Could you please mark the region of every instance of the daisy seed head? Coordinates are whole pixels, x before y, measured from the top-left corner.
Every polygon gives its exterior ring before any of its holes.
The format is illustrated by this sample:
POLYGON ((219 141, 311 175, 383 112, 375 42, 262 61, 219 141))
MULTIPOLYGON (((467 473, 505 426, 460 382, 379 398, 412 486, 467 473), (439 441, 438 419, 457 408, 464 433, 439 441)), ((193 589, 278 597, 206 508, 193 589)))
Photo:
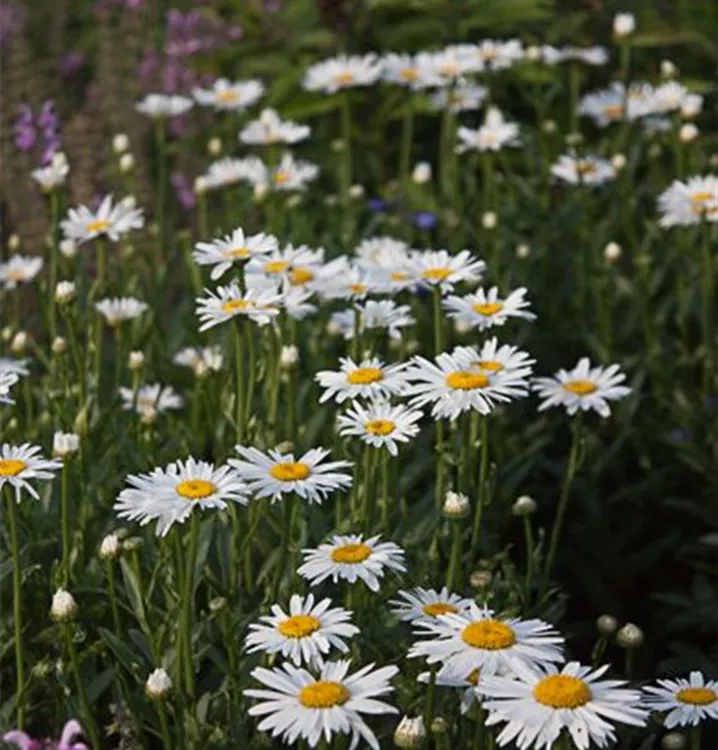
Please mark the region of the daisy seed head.
POLYGON ((120 553, 120 541, 117 535, 112 533, 105 536, 102 540, 98 554, 101 559, 108 560, 116 559, 120 553))
POLYGON ((62 623, 68 622, 73 619, 77 611, 77 604, 73 596, 66 590, 61 588, 57 590, 53 597, 50 612, 51 617, 56 621, 62 623))
POLYGON ((602 614, 596 621, 596 626, 600 635, 605 637, 613 635, 617 631, 619 624, 617 619, 613 616, 609 614, 602 614))
POLYGON ((394 744, 399 748, 420 748, 423 744, 426 737, 426 732, 422 716, 412 718, 404 715, 394 733, 394 744))
POLYGON ((627 623, 619 629, 616 635, 616 641, 617 645, 626 650, 637 649, 644 643, 644 634, 641 628, 632 623, 627 623))
POLYGON ((172 688, 172 682, 167 672, 162 668, 156 668, 149 676, 145 684, 145 692, 152 700, 164 700, 169 694, 172 688))
POLYGON ((522 495, 513 503, 512 510, 513 515, 521 517, 531 515, 536 511, 537 505, 534 499, 528 495, 522 495))
POLYGON ((442 510, 445 517, 455 519, 460 519, 465 517, 469 514, 470 508, 469 498, 463 494, 450 491, 446 493, 442 510))
POLYGON ((687 746, 687 741, 686 737, 682 732, 672 731, 664 735, 661 740, 661 747, 665 750, 684 750, 687 746))

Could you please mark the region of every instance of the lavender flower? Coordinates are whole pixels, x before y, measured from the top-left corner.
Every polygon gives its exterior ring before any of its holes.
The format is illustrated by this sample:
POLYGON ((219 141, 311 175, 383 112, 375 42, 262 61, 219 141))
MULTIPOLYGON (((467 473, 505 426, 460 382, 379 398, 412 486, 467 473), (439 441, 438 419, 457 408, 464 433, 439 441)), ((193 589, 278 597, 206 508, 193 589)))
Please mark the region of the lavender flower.
POLYGON ((15 730, 5 733, 2 737, 2 742, 15 744, 22 750, 89 750, 88 746, 83 742, 75 740, 85 733, 78 720, 70 719, 64 726, 59 740, 55 741, 50 739, 42 740, 33 739, 23 731, 15 730))

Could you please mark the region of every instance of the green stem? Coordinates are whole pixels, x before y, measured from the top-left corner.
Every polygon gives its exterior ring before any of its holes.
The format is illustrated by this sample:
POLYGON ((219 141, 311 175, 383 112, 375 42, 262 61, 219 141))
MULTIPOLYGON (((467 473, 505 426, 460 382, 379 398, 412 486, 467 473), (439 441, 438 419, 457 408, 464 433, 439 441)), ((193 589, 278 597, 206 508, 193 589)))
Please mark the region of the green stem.
POLYGON ((411 163, 411 156, 414 127, 414 97, 413 92, 409 92, 409 96, 404 111, 400 157, 400 178, 404 195, 406 196, 408 192, 411 163))
POLYGON ((276 602, 278 595, 283 573, 286 566, 289 548, 291 541, 291 529, 293 512, 292 503, 298 501, 290 495, 284 498, 282 502, 283 506, 283 514, 279 557, 272 588, 272 594, 271 598, 272 602, 276 602))
POLYGON ((704 344, 706 353, 703 385, 705 395, 708 396, 711 390, 711 379, 714 374, 715 353, 716 345, 714 330, 715 321, 714 306, 715 263, 711 246, 711 224, 704 220, 703 227, 704 240, 702 244, 703 278, 702 303, 701 307, 704 344))
POLYGON ((485 712, 478 706, 477 712, 476 723, 472 745, 472 750, 483 750, 483 743, 485 728, 485 712))
POLYGON ((383 450, 381 459, 382 463, 382 490, 381 527, 385 533, 389 527, 389 506, 390 500, 389 495, 390 473, 390 456, 388 450, 383 450))
POLYGON ((186 561, 186 568, 184 584, 183 605, 183 635, 185 655, 185 682, 188 695, 193 701, 195 696, 194 671, 194 665, 192 649, 193 602, 194 596, 194 569, 196 561, 199 536, 199 530, 200 520, 199 511, 194 511, 192 515, 189 539, 189 548, 186 561))
POLYGON ((528 607, 530 601, 533 576, 534 550, 534 545, 533 534, 530 519, 526 514, 522 518, 524 529, 524 534, 526 546, 526 563, 525 586, 525 606, 528 607))
POLYGON ((481 453, 478 486, 476 492, 476 498, 471 546, 471 560, 475 559, 480 538, 482 515, 486 497, 488 470, 488 421, 487 417, 482 415, 480 418, 481 422, 480 431, 480 445, 481 453))
POLYGON ((25 690, 22 638, 21 585, 21 571, 17 522, 17 504, 12 495, 12 491, 8 489, 6 493, 7 503, 8 526, 10 539, 13 580, 13 611, 14 643, 16 667, 16 724, 18 729, 22 729, 24 725, 24 705, 23 705, 25 690))
POLYGON ((96 750, 100 750, 100 743, 98 730, 93 716, 91 712, 85 689, 85 681, 82 677, 76 650, 74 645, 71 627, 68 623, 62 626, 65 637, 66 645, 70 658, 72 668, 75 679, 79 702, 82 715, 82 724, 90 742, 90 747, 96 750))
POLYGON ((452 531, 452 543, 450 559, 450 563, 447 575, 447 588, 451 591, 456 591, 460 590, 461 584, 460 567, 461 549, 463 526, 463 520, 457 519, 451 521, 452 531))
POLYGON ((236 403, 236 435, 238 444, 243 444, 245 437, 245 394, 244 389, 246 378, 244 370, 244 352, 242 331, 239 322, 234 325, 235 349, 235 363, 236 385, 235 397, 236 403))
POLYGON ((443 323, 441 306, 442 296, 440 284, 436 284, 433 289, 433 312, 434 334, 434 348, 436 357, 443 351, 443 323))
POLYGON ((691 750, 701 750, 701 723, 691 727, 690 734, 690 744, 691 750))
POLYGON ((246 399, 244 412, 245 416, 247 422, 252 414, 252 405, 254 393, 256 360, 255 337, 255 332, 251 322, 248 318, 245 323, 245 327, 248 355, 248 373, 246 385, 246 399))
POLYGON ((115 632, 122 633, 117 600, 115 574, 112 560, 108 559, 106 561, 106 567, 110 600, 113 620, 113 624, 115 628, 115 632))
POLYGON ((353 233, 353 223, 350 192, 352 181, 352 153, 351 134, 352 130, 351 123, 351 108, 348 90, 342 94, 342 142, 343 140, 341 179, 341 197, 344 215, 343 230, 343 239, 345 243, 349 242, 353 233))
POLYGON ((70 559, 72 542, 71 541, 71 530, 69 500, 69 476, 70 472, 69 459, 65 459, 61 474, 61 515, 62 537, 62 573, 64 585, 68 586, 71 579, 71 570, 70 559))
POLYGON ((174 750, 174 746, 171 741, 167 711, 163 700, 159 700, 155 702, 161 729, 163 743, 165 750, 174 750))
POLYGON ((166 173, 167 169, 166 150, 166 131, 164 118, 158 118, 155 123, 155 136, 158 164, 156 199, 156 218, 157 229, 154 247, 155 251, 154 262, 156 279, 162 270, 163 256, 163 245, 164 215, 166 199, 166 173))
POLYGON ((568 104, 569 108, 568 121, 568 133, 575 133, 578 129, 578 119, 577 109, 580 84, 580 70, 577 63, 572 61, 568 66, 569 88, 569 99, 568 104))
POLYGON ((578 462, 581 439, 581 414, 579 413, 572 422, 572 439, 566 474, 563 483, 555 520, 552 530, 544 573, 543 591, 545 592, 549 582, 551 573, 555 560, 556 553, 565 515, 571 488, 578 468, 578 462))
POLYGON ((431 733, 431 725, 433 721, 434 714, 436 681, 437 665, 430 665, 429 681, 428 684, 424 715, 424 724, 429 737, 431 733))
POLYGON ((370 445, 364 445, 364 467, 363 476, 364 484, 362 519, 362 526, 367 534, 370 532, 373 520, 374 498, 373 468, 374 468, 373 454, 374 450, 370 445))
POLYGON ((49 285, 47 301, 49 312, 50 341, 54 341, 56 334, 56 305, 54 297, 57 280, 57 255, 58 251, 57 242, 57 232, 59 213, 59 195, 57 190, 53 189, 50 194, 51 214, 51 232, 49 252, 49 285))

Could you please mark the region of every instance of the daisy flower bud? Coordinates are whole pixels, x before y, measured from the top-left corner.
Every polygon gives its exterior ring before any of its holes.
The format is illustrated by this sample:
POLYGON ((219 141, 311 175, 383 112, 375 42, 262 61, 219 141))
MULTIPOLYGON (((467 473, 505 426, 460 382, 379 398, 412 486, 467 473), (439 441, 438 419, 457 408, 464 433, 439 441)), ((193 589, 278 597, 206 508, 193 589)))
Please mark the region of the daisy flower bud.
POLYGON ((426 733, 422 716, 414 718, 404 716, 397 727, 394 734, 394 744, 399 748, 417 748, 421 747, 426 737, 426 733))
POLYGON ((102 541, 98 553, 100 558, 106 560, 111 560, 116 558, 120 553, 120 541, 117 535, 112 533, 105 536, 102 541))
POLYGON ((644 641, 644 634, 641 628, 632 623, 627 623, 616 633, 616 643, 622 648, 627 650, 640 648, 644 641))
POLYGON ((254 199, 259 202, 263 200, 266 195, 268 191, 268 186, 264 183, 259 183, 254 185, 253 192, 254 199))
POLYGON ((625 166, 627 161, 625 156, 621 153, 617 153, 612 156, 611 160, 611 164, 616 171, 622 170, 625 166))
POLYGON ((699 131, 697 127, 692 123, 687 123, 682 126, 679 130, 679 140, 683 143, 688 143, 696 139, 699 135, 699 131))
POLYGON ((18 331, 12 339, 10 347, 12 352, 15 354, 19 354, 23 353, 27 344, 27 334, 23 331, 18 331))
POLYGON ((541 128, 544 133, 549 134, 554 134, 557 130, 557 125, 555 121, 551 120, 546 120, 541 123, 541 128))
POLYGON ((345 147, 344 141, 341 139, 334 139, 330 145, 331 150, 336 153, 339 153, 343 151, 345 147))
POLYGON ((487 570, 476 570, 471 573, 470 580, 471 586, 478 589, 483 589, 488 587, 492 580, 492 573, 487 570))
POLYGON ((226 608, 227 604, 227 599, 224 597, 215 597, 210 600, 208 604, 210 612, 217 613, 221 611, 226 608))
POLYGON ((517 258, 521 259, 525 259, 529 257, 531 251, 530 246, 526 243, 520 243, 516 248, 516 254, 517 258))
POLYGON ((677 76, 679 72, 677 66, 670 60, 666 59, 661 61, 660 66, 660 73, 663 78, 671 79, 677 76))
POLYGON ((630 13, 619 13, 614 17, 613 24, 613 33, 618 38, 624 38, 631 35, 636 30, 636 23, 635 16, 630 13))
POLYGON ((541 59, 541 50, 539 46, 535 45, 531 45, 525 49, 525 58, 530 62, 535 62, 541 59))
POLYGON ((712 168, 718 168, 718 154, 715 154, 710 157, 709 163, 712 168))
POLYGON ((329 194, 324 197, 324 202, 326 206, 334 206, 338 204, 338 198, 337 196, 333 194, 329 194))
POLYGON ((169 694, 172 688, 172 682, 167 672, 162 668, 156 668, 149 676, 145 685, 145 692, 151 699, 158 700, 164 700, 169 694))
POLYGON ((76 287, 74 282, 70 281, 61 281, 57 283, 55 290, 55 301, 59 304, 63 304, 72 300, 76 295, 76 287))
POLYGON ((129 172, 134 168, 135 164, 134 156, 130 153, 126 153, 121 156, 119 162, 119 166, 121 173, 125 174, 129 172))
POLYGON ((432 170, 431 165, 427 162, 418 162, 414 167, 412 173, 412 181, 416 184, 425 184, 431 181, 432 177, 432 170))
POLYGON ((194 192, 199 195, 204 193, 207 189, 207 179, 199 175, 194 182, 194 192))
POLYGON ((615 263, 621 256, 622 252, 622 248, 618 243, 614 242, 609 242, 604 249, 604 258, 608 264, 615 263))
POLYGON ((113 137, 112 147, 115 154, 122 154, 128 149, 129 145, 129 139, 127 135, 123 133, 118 133, 113 137))
POLYGON ((83 407, 78 413, 74 421, 73 428, 74 433, 83 436, 87 434, 88 426, 88 416, 87 407, 83 407))
POLYGON ((286 203, 287 209, 293 209, 298 207, 302 202, 303 198, 300 193, 296 193, 288 197, 286 203))
POLYGON ((67 459, 78 451, 80 439, 78 435, 74 433, 64 433, 59 431, 54 433, 53 438, 53 455, 62 459, 67 459))
POLYGON ((497 224, 497 217, 496 213, 492 212, 487 212, 482 215, 481 223, 484 229, 490 230, 495 228, 497 224))
POLYGON ((65 352, 67 345, 66 339, 58 335, 52 342, 51 347, 52 353, 58 355, 62 354, 65 352))
POLYGON ((280 367, 283 369, 291 369, 297 364, 299 356, 298 350, 295 345, 282 346, 280 354, 280 367))
POLYGON ((13 334, 13 330, 11 326, 5 326, 0 333, 0 337, 2 341, 6 342, 10 340, 13 334))
POLYGON ((433 720, 431 724, 430 730, 432 734, 437 735, 445 734, 448 731, 449 727, 447 720, 440 716, 436 716, 433 720))
POLYGON ((77 610, 77 604, 73 596, 63 588, 57 590, 53 597, 50 612, 51 617, 56 621, 61 623, 68 622, 74 618, 77 610))
POLYGON ((618 628, 618 622, 616 618, 608 614, 602 614, 596 621, 596 626, 598 631, 601 636, 610 636, 614 634, 618 628))
POLYGON ((537 505, 534 499, 527 495, 522 495, 513 503, 512 510, 513 515, 521 517, 531 515, 536 511, 537 505))
POLYGON ((454 325, 456 333, 460 335, 464 335, 471 331, 473 326, 470 321, 458 319, 455 319, 454 325))
POLYGON ((661 156, 662 150, 660 143, 654 143, 650 145, 650 146, 647 152, 648 157, 652 159, 656 159, 661 156))
POLYGON ((580 145, 583 141, 583 135, 578 132, 572 132, 565 135, 565 141, 568 146, 574 147, 580 145))
POLYGON ((687 741, 685 735, 677 731, 672 731, 664 735, 661 740, 661 747, 665 750, 684 750, 687 746, 687 741))
POLYGON ((280 453, 291 453, 294 449, 294 444, 290 441, 282 441, 275 446, 275 450, 280 453))
POLYGON ((213 156, 217 156, 221 153, 222 149, 222 143, 221 139, 217 137, 213 137, 208 141, 207 146, 208 153, 213 156))
POLYGON ((75 257, 77 253, 77 247, 74 241, 70 239, 65 239, 61 241, 59 246, 60 252, 66 259, 71 259, 75 257))
POLYGON ((8 246, 9 250, 14 252, 19 250, 21 246, 21 241, 20 236, 14 233, 9 237, 8 242, 8 246))
POLYGON ((143 352, 139 351, 133 351, 129 353, 128 362, 128 366, 130 370, 134 372, 139 370, 143 367, 144 363, 144 356, 143 352))
POLYGON ((447 518, 461 519, 467 516, 470 510, 470 504, 467 496, 452 491, 446 493, 442 511, 447 518))
POLYGON ((130 537, 122 541, 122 552, 133 552, 139 550, 143 545, 143 539, 140 537, 130 537))
POLYGON ((354 199, 360 198, 364 196, 365 192, 363 185, 359 184, 355 184, 350 187, 349 192, 350 197, 354 199))

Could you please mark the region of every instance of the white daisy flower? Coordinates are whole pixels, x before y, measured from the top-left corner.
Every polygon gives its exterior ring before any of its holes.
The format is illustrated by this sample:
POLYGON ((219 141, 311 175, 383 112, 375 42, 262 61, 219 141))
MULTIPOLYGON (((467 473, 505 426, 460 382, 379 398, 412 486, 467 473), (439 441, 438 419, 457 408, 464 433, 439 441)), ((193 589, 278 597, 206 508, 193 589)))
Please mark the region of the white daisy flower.
POLYGON ((595 66, 605 65, 609 58, 607 50, 603 47, 599 46, 594 46, 586 48, 582 48, 573 46, 567 46, 560 49, 549 45, 545 45, 541 47, 541 57, 546 64, 552 65, 563 62, 570 61, 576 61, 595 66))
POLYGON ((400 572, 405 572, 404 551, 393 542, 379 542, 379 535, 363 540, 362 535, 351 535, 343 536, 333 535, 329 543, 320 544, 318 548, 303 550, 305 561, 296 572, 309 581, 311 586, 317 586, 330 577, 335 584, 340 578, 352 584, 361 579, 371 591, 378 591, 386 568, 400 572))
POLYGON ((35 256, 12 255, 6 263, 0 263, 0 283, 4 289, 14 289, 20 284, 28 283, 34 279, 43 267, 43 257, 35 256))
POLYGON ((451 353, 440 353, 433 362, 421 357, 415 357, 405 374, 408 384, 402 395, 411 398, 410 405, 420 408, 429 403, 433 403, 431 415, 436 419, 443 418, 455 419, 462 413, 473 410, 487 416, 499 403, 507 403, 528 393, 528 380, 533 362, 526 354, 515 347, 505 346, 497 349, 497 339, 493 339, 482 348, 481 352, 469 347, 458 347, 451 353))
POLYGON ((126 480, 129 487, 121 491, 113 507, 119 518, 139 522, 142 527, 157 519, 156 535, 164 537, 175 523, 183 524, 195 509, 225 509, 232 502, 247 505, 246 487, 237 473, 228 466, 215 467, 211 464, 191 457, 184 461, 176 461, 163 468, 155 468, 149 474, 129 475, 126 480))
POLYGON ((282 287, 282 304, 284 309, 289 317, 294 320, 302 320, 307 317, 314 314, 318 311, 318 307, 308 301, 314 297, 314 292, 302 286, 293 286, 289 281, 285 281, 282 287))
POLYGON ((694 118, 701 112, 703 105, 703 98, 701 95, 688 93, 683 96, 681 103, 680 110, 681 117, 688 119, 694 118))
POLYGON ((154 119, 179 116, 187 112, 194 106, 194 102, 190 98, 178 95, 154 94, 149 94, 140 102, 134 106, 137 111, 154 119))
POLYGON ((652 103, 652 111, 658 114, 666 114, 675 111, 680 110, 686 97, 690 95, 687 88, 676 81, 669 81, 656 87, 653 92, 652 103))
POLYGON ((457 113, 479 109, 487 95, 488 91, 485 86, 477 85, 461 85, 451 88, 441 89, 430 96, 430 104, 436 109, 441 111, 448 109, 453 113, 457 113))
MULTIPOLYGON (((448 671, 443 667, 436 672, 434 679, 436 686, 458 689, 463 691, 460 707, 460 711, 462 715, 467 714, 471 709, 475 705, 479 702, 480 698, 475 688, 480 680, 480 672, 478 669, 474 670, 466 677, 461 677, 448 671)), ((417 676, 417 681, 425 684, 430 682, 431 677, 430 672, 422 672, 417 676)))
POLYGON ((475 670, 480 670, 483 679, 488 675, 515 669, 518 664, 533 665, 563 661, 562 648, 564 639, 551 625, 538 619, 498 618, 487 606, 481 607, 472 601, 465 611, 437 615, 433 620, 417 619, 414 623, 419 638, 428 636, 428 640, 418 640, 409 651, 409 658, 425 657, 428 664, 443 663, 446 674, 464 679, 475 670))
POLYGON ((32 498, 39 499, 39 495, 33 485, 33 480, 49 480, 53 478, 54 471, 62 467, 62 461, 49 460, 38 455, 42 449, 27 442, 18 447, 4 442, 0 448, 0 492, 6 484, 15 489, 15 499, 19 504, 22 492, 26 491, 32 498))
POLYGON ((283 248, 275 250, 267 256, 251 260, 247 268, 248 280, 251 274, 262 274, 278 283, 288 280, 292 286, 302 286, 312 283, 320 271, 324 258, 324 248, 313 249, 305 245, 295 247, 289 243, 283 248))
POLYGON ((613 123, 622 121, 626 119, 632 121, 650 113, 652 109, 652 103, 653 89, 647 84, 635 84, 630 87, 627 95, 623 83, 615 82, 608 88, 585 95, 579 103, 577 113, 590 117, 598 127, 605 127, 613 123))
POLYGON ((242 181, 252 182, 255 175, 265 169, 261 159, 255 156, 243 158, 225 157, 212 163, 202 178, 204 182, 205 189, 210 190, 232 185, 242 181))
POLYGON ((111 241, 116 242, 124 235, 135 229, 141 229, 144 225, 143 209, 135 207, 134 199, 130 196, 113 205, 113 197, 109 195, 104 198, 99 207, 95 213, 83 205, 69 210, 67 218, 62 221, 60 225, 65 238, 79 244, 100 236, 107 236, 111 241))
POLYGON ((448 46, 442 50, 434 53, 429 53, 429 59, 435 76, 439 78, 443 85, 460 84, 466 74, 480 72, 483 66, 481 61, 476 52, 476 45, 466 44, 456 44, 448 46))
POLYGON ((432 56, 426 53, 420 53, 415 56, 407 54, 388 53, 382 59, 382 80, 409 88, 415 91, 434 86, 441 86, 444 82, 432 65, 432 56))
POLYGON ((262 233, 251 235, 245 234, 241 228, 237 228, 232 233, 208 242, 198 242, 193 253, 194 260, 200 265, 208 265, 213 266, 210 276, 212 280, 217 280, 236 263, 245 263, 258 256, 263 256, 278 250, 278 240, 272 235, 262 233))
POLYGON ((358 265, 352 265, 346 256, 341 256, 323 266, 313 283, 313 287, 321 297, 327 300, 339 299, 352 300, 363 300, 370 294, 381 294, 388 291, 388 276, 375 269, 371 269, 358 265))
POLYGON ((463 281, 472 282, 479 281, 486 266, 485 262, 473 256, 469 250, 462 250, 454 256, 445 250, 426 250, 414 252, 411 257, 413 274, 424 286, 431 287, 439 285, 442 291, 452 291, 455 284, 463 281))
POLYGON ((508 68, 512 66, 523 59, 525 55, 522 43, 517 39, 505 41, 487 39, 475 46, 475 54, 481 62, 483 70, 500 70, 508 68))
POLYGON ((309 91, 320 91, 327 94, 332 94, 339 91, 360 86, 369 86, 378 80, 381 74, 381 63, 376 54, 372 54, 347 56, 341 55, 310 66, 305 73, 302 83, 303 88, 309 91))
POLYGON ((601 366, 591 367, 589 358, 582 358, 571 372, 561 369, 552 377, 535 378, 531 386, 544 401, 539 405, 539 412, 555 406, 564 406, 569 415, 574 415, 578 410, 587 411, 593 408, 601 417, 608 417, 611 412, 608 402, 623 399, 631 393, 632 389, 620 384, 626 379, 626 375, 620 371, 619 365, 614 364, 606 368, 601 366))
POLYGON ((688 726, 696 726, 708 719, 718 720, 718 681, 706 679, 700 671, 692 671, 688 678, 666 679, 657 679, 657 684, 643 687, 643 704, 652 711, 666 713, 663 723, 667 729, 688 726))
POLYGON ((676 180, 658 197, 658 207, 661 214, 659 225, 663 227, 698 225, 701 221, 718 222, 718 175, 691 176, 684 182, 676 180))
POLYGON ((253 80, 231 82, 224 78, 219 78, 208 90, 197 87, 193 88, 192 95, 199 105, 212 107, 219 111, 236 111, 248 108, 260 98, 264 92, 264 86, 259 80, 253 80))
POLYGON ((271 731, 273 737, 281 736, 284 742, 293 745, 301 738, 312 748, 316 747, 322 738, 329 744, 334 735, 351 735, 350 750, 356 749, 361 739, 374 750, 380 750, 379 741, 361 717, 363 713, 376 714, 397 713, 396 708, 376 699, 394 690, 388 681, 400 671, 394 665, 373 671, 373 663, 348 676, 350 661, 341 660, 324 664, 318 679, 307 671, 288 664, 273 670, 258 667, 251 672, 252 677, 265 685, 267 689, 247 689, 243 695, 262 701, 248 709, 251 716, 265 716, 258 726, 259 731, 271 731))
POLYGON ((359 263, 367 267, 377 267, 390 272, 408 261, 409 255, 409 246, 405 241, 388 236, 378 236, 365 239, 355 248, 355 254, 359 263))
POLYGON ((318 166, 310 162, 296 159, 289 153, 285 153, 278 166, 270 170, 267 182, 272 189, 278 191, 285 191, 304 190, 309 182, 315 180, 319 172, 318 166))
POLYGON ((265 454, 256 449, 238 445, 234 448, 242 460, 231 458, 228 462, 246 481, 251 492, 258 498, 270 497, 272 503, 280 499, 283 494, 293 493, 311 503, 321 503, 332 491, 348 489, 352 483, 352 478, 340 470, 351 467, 352 463, 342 460, 322 463, 331 451, 321 448, 312 449, 296 460, 292 453, 284 454, 277 450, 271 450, 265 454))
POLYGON ((390 601, 392 612, 403 621, 414 622, 420 620, 433 620, 440 615, 461 613, 469 608, 471 600, 449 592, 445 586, 439 591, 417 587, 410 590, 399 590, 397 593, 400 599, 390 601))
POLYGON ((246 144, 253 145, 294 144, 309 137, 311 130, 309 126, 290 121, 282 121, 275 109, 263 109, 259 118, 248 123, 240 133, 239 140, 246 144))
POLYGON ((456 153, 463 153, 467 151, 474 150, 481 152, 501 150, 504 146, 514 146, 519 145, 518 136, 519 128, 517 124, 505 121, 501 112, 495 107, 490 107, 487 111, 483 126, 476 130, 460 126, 457 131, 457 136, 460 142, 456 149, 456 153))
POLYGON ((601 158, 588 155, 580 157, 565 154, 560 156, 558 162, 551 166, 551 174, 555 177, 570 184, 599 185, 615 178, 615 170, 610 161, 601 158))
POLYGON ((418 421, 423 417, 423 413, 402 405, 393 405, 385 401, 373 401, 366 407, 355 401, 346 412, 338 417, 339 434, 345 436, 358 436, 365 443, 378 449, 385 447, 393 457, 398 455, 398 442, 405 443, 419 433, 418 421))
POLYGON ((184 402, 181 396, 175 392, 171 386, 166 386, 156 383, 141 386, 137 392, 136 401, 134 392, 131 388, 121 387, 119 391, 123 402, 123 410, 133 410, 145 419, 150 419, 160 413, 181 408, 184 402))
POLYGON ((496 326, 503 326, 509 318, 515 317, 531 321, 536 319, 536 315, 527 310, 530 303, 523 298, 527 291, 524 286, 513 291, 505 298, 499 296, 498 287, 491 287, 486 293, 482 287, 472 294, 461 297, 452 294, 443 300, 443 306, 447 311, 449 316, 463 324, 483 330, 496 326))
MULTIPOLYGON (((367 330, 386 330, 390 338, 396 339, 401 337, 401 329, 413 325, 415 320, 411 313, 411 308, 407 305, 398 305, 392 300, 368 300, 362 305, 356 305, 360 315, 360 332, 367 330)), ((349 337, 353 337, 353 326, 349 337)))
POLYGON ((177 365, 191 368, 197 377, 201 377, 210 371, 219 371, 223 363, 223 355, 221 347, 217 346, 211 346, 209 347, 188 347, 181 350, 173 357, 173 363, 177 365))
POLYGON ((609 666, 594 669, 570 661, 559 672, 555 666, 545 664, 534 672, 521 662, 514 665, 514 676, 482 675, 476 689, 483 697, 482 707, 489 712, 487 726, 507 722, 497 737, 500 746, 512 743, 523 750, 530 748, 549 750, 559 738, 563 731, 567 731, 574 746, 580 750, 587 750, 592 743, 601 748, 616 739, 613 723, 645 726, 647 713, 641 705, 639 691, 625 688, 623 680, 599 680, 609 666))
POLYGON ((333 648, 345 654, 348 650, 345 640, 350 639, 360 632, 358 627, 350 623, 352 613, 340 607, 331 608, 331 600, 326 598, 316 604, 312 593, 305 598, 294 593, 289 601, 289 613, 285 613, 283 609, 274 603, 271 608, 271 614, 260 617, 260 623, 249 624, 250 632, 245 641, 245 649, 250 653, 261 651, 268 654, 281 653, 282 657, 290 660, 297 666, 304 664, 312 668, 321 668, 324 662, 324 658, 333 648))
POLYGON ((122 298, 108 298, 101 300, 94 305, 96 309, 110 326, 117 326, 124 321, 131 320, 140 316, 144 311, 148 309, 148 305, 144 302, 135 298, 129 297, 122 298))
POLYGON ((350 358, 340 358, 340 371, 320 371, 315 375, 315 379, 325 390, 319 401, 323 403, 331 399, 341 403, 348 399, 354 400, 358 398, 387 398, 400 394, 406 383, 402 373, 405 368, 405 364, 391 365, 385 365, 378 357, 363 360, 358 365, 350 358))
POLYGON ((204 331, 228 321, 237 316, 244 316, 261 326, 268 324, 272 319, 279 314, 282 301, 281 295, 275 290, 264 288, 249 288, 243 295, 237 282, 233 281, 230 285, 218 287, 215 293, 207 289, 205 290, 209 296, 196 298, 197 307, 196 311, 201 323, 199 330, 204 331))
POLYGON ((65 153, 59 152, 54 154, 51 162, 48 166, 31 171, 31 177, 39 184, 43 191, 49 192, 64 184, 69 172, 69 166, 65 153))
POLYGON ((0 369, 0 404, 13 405, 15 402, 9 395, 12 388, 18 381, 19 377, 17 373, 2 369, 0 369))

